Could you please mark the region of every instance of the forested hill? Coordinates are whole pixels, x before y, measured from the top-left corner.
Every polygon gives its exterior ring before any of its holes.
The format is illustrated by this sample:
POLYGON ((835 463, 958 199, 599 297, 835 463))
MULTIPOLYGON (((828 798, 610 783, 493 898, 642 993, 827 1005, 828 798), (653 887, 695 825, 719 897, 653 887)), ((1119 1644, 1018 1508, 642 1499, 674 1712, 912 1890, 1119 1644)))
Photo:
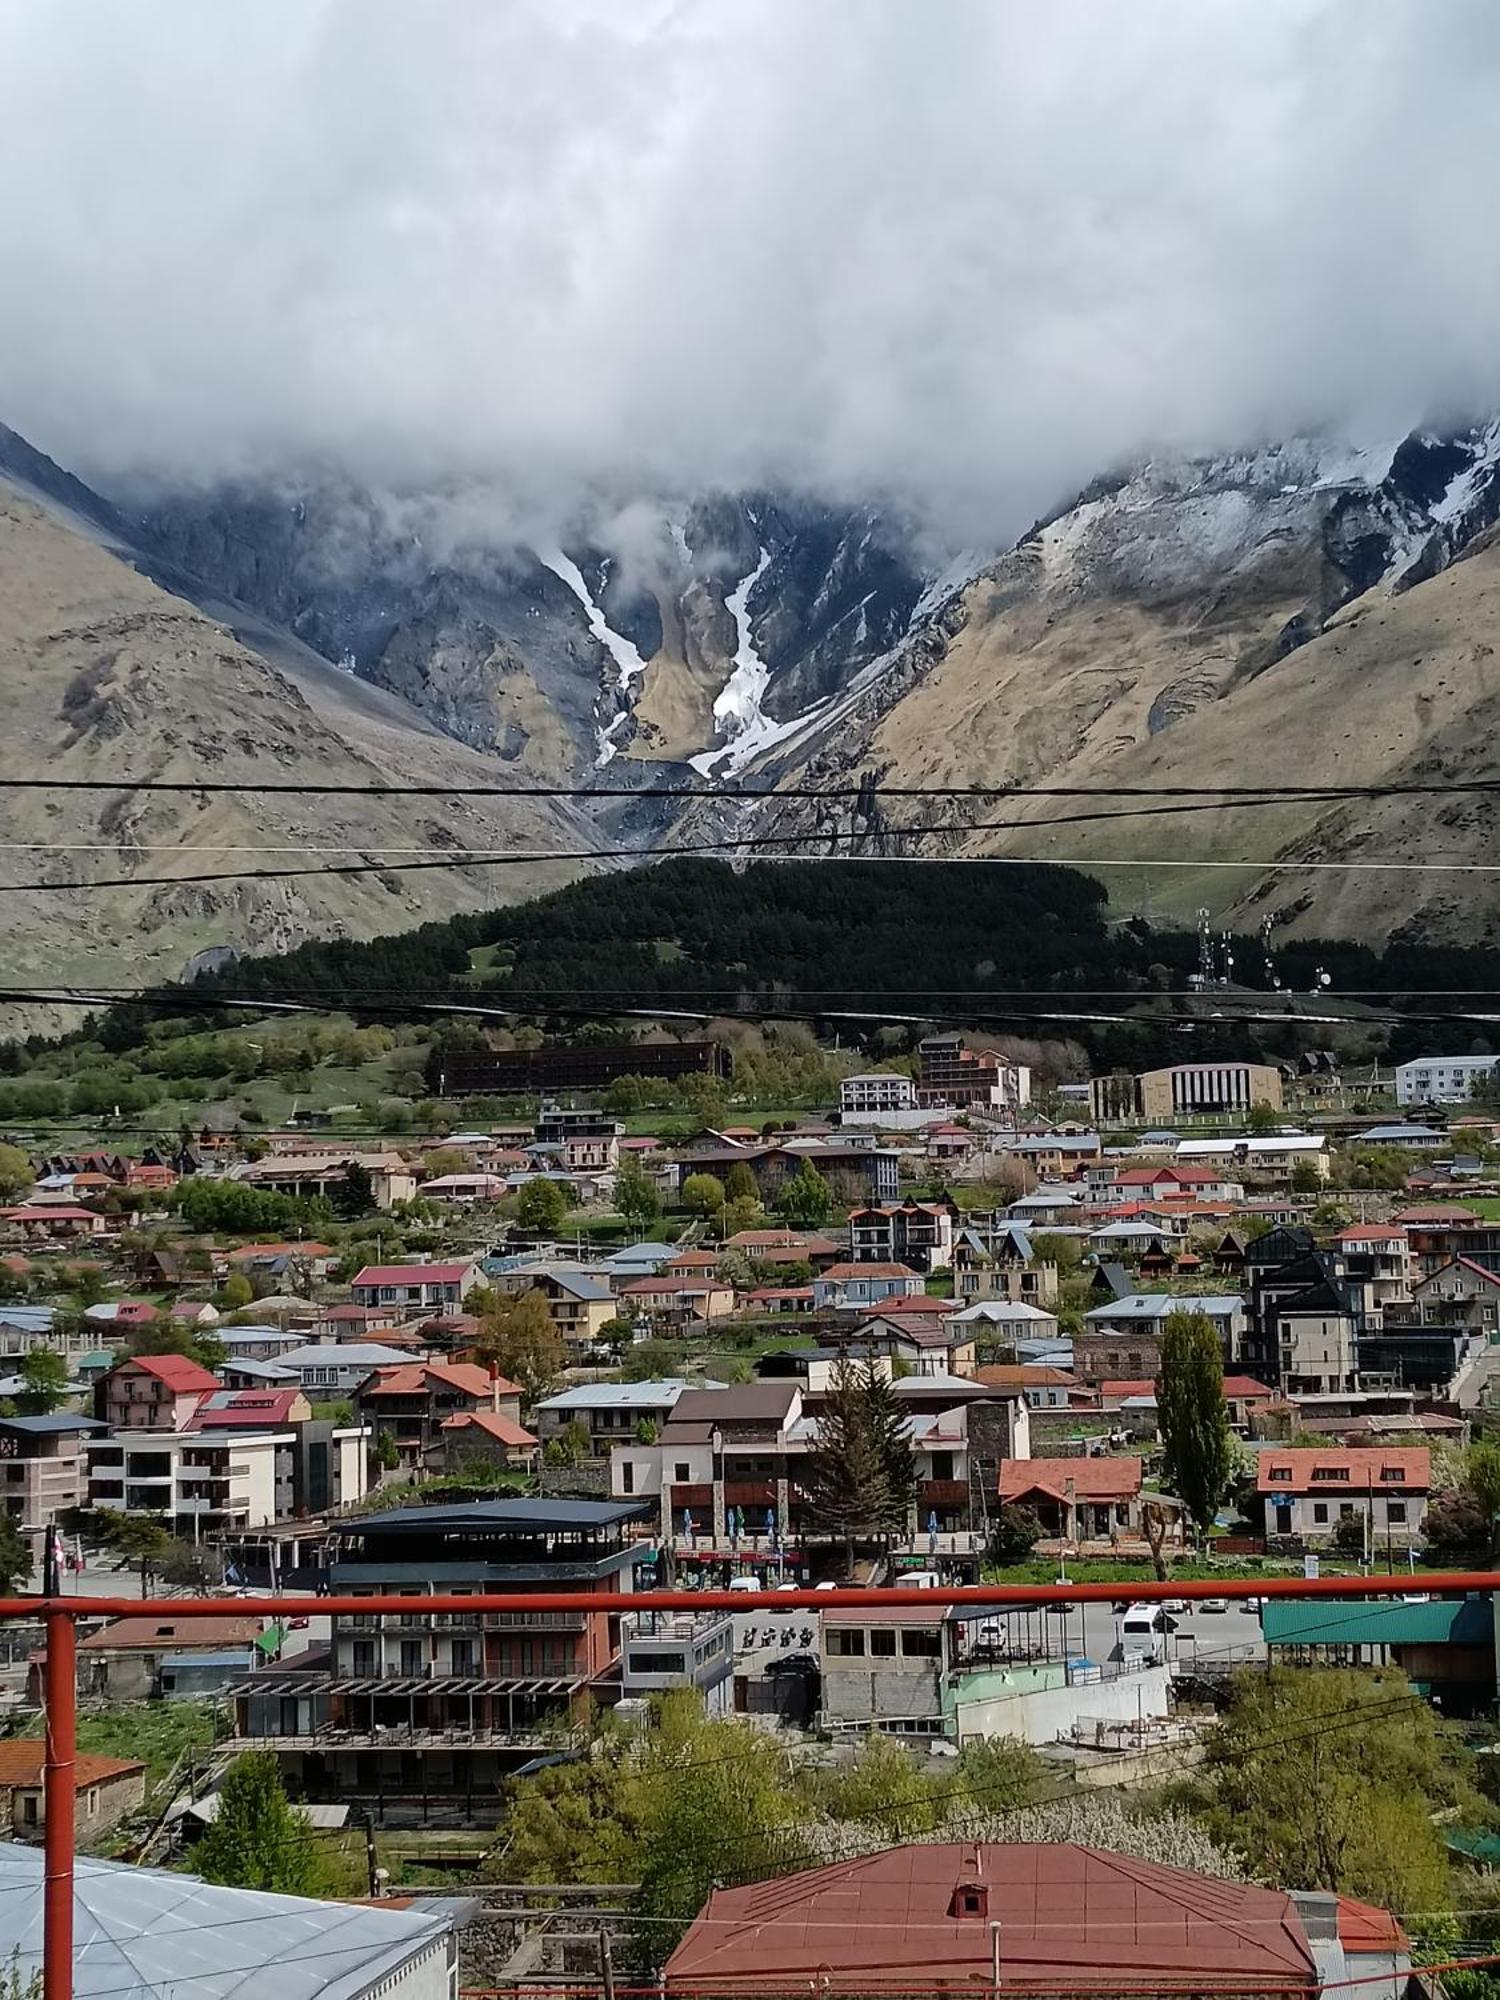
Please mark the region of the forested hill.
MULTIPOLYGON (((1183 1007, 1196 1011, 1192 1050, 1207 1057, 1255 1046, 1293 1050, 1279 1028, 1248 1030, 1232 1016, 1211 1027, 1198 1003, 1166 999, 1183 992, 1199 961, 1195 935, 1106 922, 1104 889, 1093 878, 1065 867, 903 861, 759 863, 738 871, 721 862, 685 858, 582 882, 519 906, 453 919, 373 942, 313 942, 283 956, 245 959, 181 991, 186 1014, 203 998, 256 997, 382 1010, 395 1019, 413 1005, 491 1000, 557 1028, 629 1010, 831 1018, 864 1014, 1024 1028, 1051 1007, 1071 1015, 1142 1014, 1122 1047, 1110 1025, 1058 1027, 1108 1058, 1184 1054, 1183 1007)), ((1343 997, 1500 986, 1500 952, 1395 944, 1382 953, 1348 943, 1303 941, 1277 951, 1274 971, 1287 991, 1307 995, 1324 971, 1333 1008, 1343 997)), ((1412 1037, 1443 1049, 1474 1046, 1475 1023, 1437 1021, 1395 1030, 1393 1049, 1412 1037)), ((1241 938, 1235 948, 1236 978, 1267 985, 1260 943, 1241 938)), ((106 1022, 107 1039, 124 1048, 147 1015, 127 1004, 106 1022)))

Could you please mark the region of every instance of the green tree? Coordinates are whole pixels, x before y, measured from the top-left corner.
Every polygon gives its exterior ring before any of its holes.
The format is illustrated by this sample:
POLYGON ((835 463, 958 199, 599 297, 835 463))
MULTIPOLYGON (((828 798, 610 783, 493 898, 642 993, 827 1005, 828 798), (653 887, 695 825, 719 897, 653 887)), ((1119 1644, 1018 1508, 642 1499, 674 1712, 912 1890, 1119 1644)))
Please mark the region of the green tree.
POLYGON ((9 1511, 0 1511, 0 1592, 9 1597, 30 1583, 33 1567, 33 1547, 9 1511))
POLYGON ((378 1430, 373 1441, 372 1454, 376 1467, 383 1472, 394 1471, 399 1467, 400 1461, 399 1451, 393 1434, 388 1430, 383 1428, 378 1430))
POLYGON ((856 1539, 903 1526, 915 1487, 915 1460, 890 1386, 872 1363, 858 1368, 844 1361, 834 1372, 828 1398, 819 1416, 815 1450, 808 1455, 800 1480, 812 1518, 820 1529, 845 1539, 847 1569, 852 1574, 856 1539))
POLYGON ((1485 1442, 1477 1442, 1470 1446, 1465 1458, 1464 1481, 1488 1524, 1487 1544, 1492 1553, 1495 1549, 1500 1531, 1500 1446, 1485 1442))
POLYGON ((235 1759, 220 1786, 218 1815, 198 1844, 194 1859, 195 1870, 205 1881, 261 1891, 313 1897, 327 1894, 332 1878, 306 1816, 293 1808, 287 1797, 274 1753, 254 1750, 235 1759))
POLYGON ((243 1310, 254 1302, 254 1288, 249 1278, 244 1272, 236 1270, 227 1275, 217 1293, 217 1303, 220 1308, 227 1311, 243 1310))
POLYGON ((999 1568, 1027 1562, 1042 1534, 1042 1526, 1038 1516, 1031 1509, 1011 1504, 1002 1504, 997 1508, 993 1520, 988 1551, 988 1560, 999 1568))
POLYGON ((0 1142, 0 1201, 12 1202, 34 1183, 35 1176, 30 1160, 22 1150, 12 1144, 0 1142))
POLYGON ((1397 1910, 1434 1910, 1448 1903, 1447 1867, 1433 1812, 1467 1802, 1467 1787, 1430 1710, 1401 1673, 1287 1669, 1241 1676, 1228 1715, 1206 1739, 1203 1814, 1210 1834, 1241 1854, 1255 1876, 1348 1895, 1397 1910))
POLYGON ((1223 1390, 1223 1369, 1218 1337, 1211 1321, 1201 1313, 1172 1313, 1165 1320, 1161 1342, 1160 1373, 1157 1386, 1158 1422, 1163 1448, 1163 1478, 1168 1489, 1181 1499, 1194 1526, 1203 1534, 1210 1527, 1232 1480, 1233 1442, 1223 1390))
POLYGON ((724 1183, 726 1199, 733 1203, 745 1202, 759 1206, 759 1192, 753 1172, 745 1162, 737 1161, 730 1167, 724 1183))
POLYGON ((1297 1162, 1292 1168, 1289 1183, 1290 1191, 1294 1194, 1305 1196, 1316 1195, 1324 1184, 1317 1168, 1311 1161, 1303 1160, 1297 1162))
POLYGON ((661 1195, 654 1181, 634 1156, 622 1159, 616 1172, 614 1198, 617 1211, 633 1228, 644 1230, 659 1221, 662 1211, 661 1195))
POLYGON ((79 1311, 84 1311, 103 1300, 106 1288, 102 1272, 96 1265, 85 1263, 75 1267, 69 1287, 72 1300, 79 1311))
POLYGON ((341 1220, 352 1221, 371 1213, 375 1208, 373 1180, 369 1170, 357 1161, 351 1161, 338 1181, 331 1186, 329 1197, 334 1214, 341 1220))
POLYGON ((1054 1776, 1045 1760, 1022 1739, 1007 1737, 985 1737, 972 1739, 961 1751, 955 1767, 955 1783, 949 1788, 961 1795, 950 1804, 950 1816, 965 1814, 970 1808, 982 1814, 1003 1813, 1040 1798, 1051 1790, 1054 1776))
POLYGON ((911 1753, 882 1731, 870 1730, 851 1763, 833 1768, 816 1788, 816 1800, 833 1820, 864 1822, 892 1841, 908 1840, 933 1832, 944 1819, 948 1801, 916 1765, 911 1753))
POLYGON ((545 1176, 537 1176, 526 1183, 521 1189, 517 1200, 516 1219, 522 1228, 542 1236, 554 1236, 560 1229, 569 1211, 568 1197, 559 1182, 545 1176))
POLYGON ((542 1291, 532 1288, 515 1296, 486 1289, 470 1295, 469 1308, 481 1321, 474 1346, 482 1362, 495 1368, 505 1377, 517 1384, 530 1402, 552 1387, 565 1362, 564 1348, 542 1291))
POLYGON ((32 1348, 24 1357, 20 1370, 24 1386, 17 1399, 18 1411, 24 1415, 47 1415, 59 1409, 67 1400, 68 1369, 64 1357, 51 1348, 32 1348))
POLYGON ((1267 1136, 1276 1133, 1280 1120, 1280 1115, 1268 1101, 1261 1100, 1251 1104, 1246 1114, 1244 1123, 1247 1133, 1258 1136, 1267 1136))
POLYGON ((799 1172, 784 1183, 776 1197, 775 1205, 777 1213, 786 1221, 805 1227, 817 1227, 828 1221, 833 1209, 833 1194, 828 1182, 810 1159, 805 1159, 799 1172))
POLYGON ((706 1218, 717 1213, 725 1205, 725 1185, 715 1176, 708 1173, 695 1173, 687 1176, 682 1183, 680 1193, 682 1205, 690 1211, 706 1218))
POLYGON ((1052 1264, 1062 1276, 1078 1269, 1082 1264, 1083 1248, 1077 1239, 1044 1232, 1032 1238, 1033 1259, 1040 1264, 1052 1264))

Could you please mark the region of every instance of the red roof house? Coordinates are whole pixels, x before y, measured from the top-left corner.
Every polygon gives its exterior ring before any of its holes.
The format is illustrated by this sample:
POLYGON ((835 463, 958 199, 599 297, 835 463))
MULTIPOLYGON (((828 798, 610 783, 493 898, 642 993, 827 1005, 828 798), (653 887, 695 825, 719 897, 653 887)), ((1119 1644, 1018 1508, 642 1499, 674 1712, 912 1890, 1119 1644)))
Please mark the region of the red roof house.
POLYGON ((1199 1992, 1317 1994, 1321 1975, 1295 1902, 1284 1890, 1210 1878, 1099 1849, 1052 1843, 1009 1845, 963 1843, 907 1846, 749 1886, 716 1890, 667 1963, 663 1984, 669 1996, 761 1994, 983 1993, 991 1990, 997 1939, 1004 1993, 1199 1992))

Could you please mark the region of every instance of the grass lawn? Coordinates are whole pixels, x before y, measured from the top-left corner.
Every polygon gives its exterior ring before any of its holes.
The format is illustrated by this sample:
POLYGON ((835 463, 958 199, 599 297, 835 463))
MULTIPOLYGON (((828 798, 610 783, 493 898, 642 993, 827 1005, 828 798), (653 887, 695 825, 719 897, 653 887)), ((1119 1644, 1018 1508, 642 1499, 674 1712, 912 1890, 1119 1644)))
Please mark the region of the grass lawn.
MULTIPOLYGON (((1169 1581, 1264 1580, 1271 1577, 1301 1575, 1301 1563, 1286 1560, 1225 1558, 1221 1561, 1184 1560, 1171 1562, 1169 1581)), ((1070 1582, 1111 1584, 1154 1580, 1155 1573, 1149 1558, 1078 1560, 1068 1559, 1065 1572, 1070 1582)), ((1049 1558, 1001 1568, 985 1565, 982 1580, 989 1583, 1045 1584, 1057 1580, 1057 1560, 1049 1558)), ((1352 1568, 1337 1568, 1325 1562, 1320 1564, 1321 1575, 1355 1574, 1352 1568)))

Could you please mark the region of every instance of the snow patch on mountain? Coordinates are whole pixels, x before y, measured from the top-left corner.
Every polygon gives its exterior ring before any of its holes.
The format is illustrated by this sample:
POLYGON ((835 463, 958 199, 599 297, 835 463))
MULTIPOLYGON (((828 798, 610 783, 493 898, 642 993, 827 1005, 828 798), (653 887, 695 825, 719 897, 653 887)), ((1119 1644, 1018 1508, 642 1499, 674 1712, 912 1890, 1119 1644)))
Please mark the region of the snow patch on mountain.
POLYGON ((1474 457, 1468 466, 1456 474, 1444 493, 1430 508, 1432 519, 1443 524, 1461 518, 1479 497, 1500 462, 1500 420, 1485 428, 1476 439, 1474 457))
POLYGON ((737 640, 730 676, 714 702, 712 713, 716 731, 729 739, 727 744, 688 759, 699 774, 731 775, 744 768, 746 762, 799 723, 777 723, 763 713, 762 700, 770 679, 770 669, 755 648, 749 609, 749 597, 771 562, 770 550, 761 545, 756 564, 725 598, 725 607, 733 621, 737 640))
POLYGON ((539 560, 571 590, 585 611, 591 633, 608 652, 618 671, 617 688, 623 694, 628 694, 632 684, 646 671, 646 663, 633 643, 610 626, 601 608, 595 600, 579 568, 560 548, 539 548, 535 552, 539 560))

